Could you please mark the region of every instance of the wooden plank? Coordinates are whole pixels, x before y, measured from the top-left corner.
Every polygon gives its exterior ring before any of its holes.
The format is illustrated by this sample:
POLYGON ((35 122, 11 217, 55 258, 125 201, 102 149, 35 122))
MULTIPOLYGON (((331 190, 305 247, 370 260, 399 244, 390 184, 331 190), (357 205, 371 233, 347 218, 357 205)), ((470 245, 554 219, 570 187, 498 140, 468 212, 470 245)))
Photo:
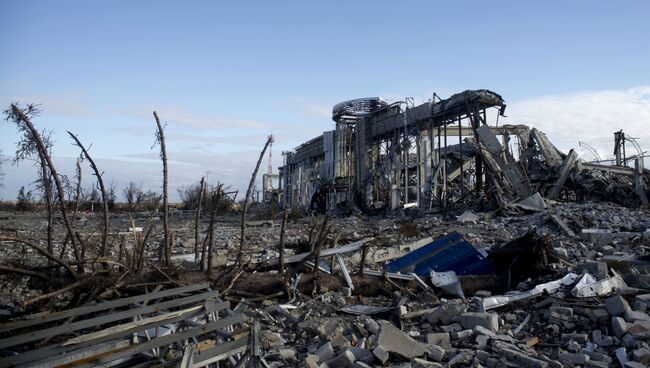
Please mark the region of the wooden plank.
MULTIPOLYGON (((325 249, 321 251, 321 257, 325 257, 336 254, 340 254, 358 251, 362 247, 364 243, 370 240, 369 237, 368 239, 364 239, 345 245, 338 247, 325 249)), ((306 253, 302 253, 290 256, 285 258, 285 264, 295 263, 300 261, 311 254, 308 252, 306 253)), ((278 258, 267 261, 269 265, 275 265, 279 264, 279 258, 278 258)))
POLYGON ((101 303, 93 305, 87 305, 72 309, 52 313, 48 312, 39 313, 28 316, 26 320, 13 321, 0 325, 0 332, 3 332, 26 327, 42 323, 50 322, 74 316, 76 317, 87 314, 109 309, 125 306, 134 303, 138 303, 150 300, 162 298, 209 288, 209 283, 203 283, 172 289, 129 297, 101 303))
MULTIPOLYGON (((197 336, 206 334, 218 329, 234 324, 243 322, 243 318, 240 314, 235 316, 226 318, 215 321, 195 328, 161 337, 158 337, 142 343, 130 345, 128 347, 89 357, 82 360, 74 361, 60 366, 61 368, 66 367, 95 367, 121 358, 125 358, 159 347, 171 344, 175 342, 189 339, 197 336)), ((195 367, 196 365, 196 354, 195 356, 195 367)))
MULTIPOLYGON (((147 329, 159 327, 167 324, 179 322, 187 319, 188 315, 182 315, 169 319, 162 320, 154 323, 148 323, 146 327, 142 328, 131 328, 120 331, 112 335, 99 338, 97 340, 87 341, 81 343, 73 346, 65 346, 61 343, 45 347, 12 357, 8 357, 0 361, 0 367, 18 366, 24 364, 52 357, 57 357, 54 359, 61 359, 57 356, 64 353, 70 359, 76 356, 88 356, 90 350, 92 355, 96 355, 102 351, 102 343, 120 338, 129 336, 135 332, 147 329), (91 350, 86 348, 92 346, 91 350)), ((227 306, 230 302, 224 302, 227 306)), ((105 351, 109 350, 103 349, 105 351)))
POLYGON ((63 334, 64 333, 76 331, 82 329, 98 326, 108 323, 123 320, 138 315, 156 312, 168 308, 181 306, 218 296, 218 291, 212 291, 206 293, 194 295, 147 306, 122 311, 84 320, 52 327, 41 330, 7 338, 0 340, 0 349, 18 345, 29 342, 63 334))

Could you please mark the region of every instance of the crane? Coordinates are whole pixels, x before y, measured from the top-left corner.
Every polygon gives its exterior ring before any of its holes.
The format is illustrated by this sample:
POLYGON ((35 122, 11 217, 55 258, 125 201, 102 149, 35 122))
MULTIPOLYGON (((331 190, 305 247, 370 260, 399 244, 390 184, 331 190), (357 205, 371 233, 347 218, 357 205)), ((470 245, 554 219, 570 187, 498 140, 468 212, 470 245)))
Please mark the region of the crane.
POLYGON ((274 141, 274 137, 272 133, 271 135, 268 136, 269 142, 270 140, 269 148, 268 167, 267 172, 269 175, 272 174, 272 145, 274 141))

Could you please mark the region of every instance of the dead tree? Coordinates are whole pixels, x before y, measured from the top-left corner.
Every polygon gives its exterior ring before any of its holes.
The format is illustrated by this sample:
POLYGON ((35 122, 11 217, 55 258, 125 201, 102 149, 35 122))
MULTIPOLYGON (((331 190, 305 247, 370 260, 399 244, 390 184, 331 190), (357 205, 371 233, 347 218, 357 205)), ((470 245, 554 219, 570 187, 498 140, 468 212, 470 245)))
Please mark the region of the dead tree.
POLYGON ((279 261, 280 273, 285 273, 285 260, 284 253, 285 249, 286 233, 286 226, 288 219, 289 212, 285 200, 283 219, 282 218, 280 237, 279 250, 278 248, 279 256, 279 261))
MULTIPOLYGON (((73 211, 73 215, 71 220, 71 224, 74 230, 75 224, 79 209, 82 193, 81 185, 82 177, 82 172, 80 159, 76 159, 76 175, 75 173, 76 180, 75 195, 73 211)), ((75 259, 77 262, 77 272, 83 273, 82 253, 79 248, 73 246, 73 252, 75 259)), ((62 245, 60 254, 60 258, 64 258, 66 251, 67 244, 71 241, 68 233, 62 245)))
POLYGON ((210 221, 205 239, 203 242, 202 249, 201 264, 200 266, 201 270, 206 270, 207 274, 209 275, 212 269, 213 263, 213 258, 214 232, 216 225, 216 219, 218 208, 218 204, 221 198, 223 185, 219 184, 211 197, 211 205, 212 207, 210 221))
POLYGON ((237 257, 236 265, 242 266, 244 248, 246 243, 246 223, 248 210, 249 206, 249 202, 252 194, 253 187, 255 183, 256 176, 258 172, 261 162, 268 147, 273 141, 273 136, 269 136, 265 145, 261 152, 255 168, 251 177, 244 202, 242 213, 241 228, 241 232, 240 245, 237 257))
MULTIPOLYGON (((39 168, 37 181, 38 187, 42 193, 42 197, 45 203, 47 218, 47 248, 50 253, 54 253, 53 246, 53 220, 54 214, 53 203, 52 178, 45 159, 38 148, 33 138, 30 134, 25 134, 17 144, 17 149, 15 154, 14 163, 26 160, 33 160, 39 168)), ((42 130, 40 134, 41 139, 48 153, 50 153, 52 148, 51 131, 42 130)))
POLYGON ((41 168, 40 179, 43 187, 42 190, 43 190, 46 207, 47 215, 47 248, 50 253, 54 253, 53 244, 53 220, 54 214, 52 192, 51 176, 46 164, 43 158, 39 159, 41 168))
POLYGON ((82 151, 81 159, 86 158, 94 172, 94 174, 97 178, 102 198, 103 208, 103 224, 102 243, 99 256, 104 256, 106 255, 109 224, 108 215, 108 199, 104 184, 102 177, 102 173, 100 173, 94 161, 91 157, 86 149, 75 135, 69 131, 66 132, 71 136, 75 143, 82 151))
POLYGON ((199 230, 201 217, 202 203, 205 190, 205 177, 201 177, 200 185, 197 202, 196 216, 195 225, 195 243, 194 247, 195 257, 195 261, 198 261, 200 256, 199 251, 199 230))
POLYGON ((329 215, 326 215, 322 223, 316 236, 316 240, 314 244, 314 247, 307 256, 303 258, 289 271, 285 272, 284 277, 284 282, 287 295, 290 295, 290 282, 293 277, 307 261, 314 258, 316 270, 313 271, 317 274, 318 265, 320 257, 320 251, 322 244, 325 240, 329 229, 328 230, 329 215))
POLYGON ((157 126, 156 143, 160 144, 161 150, 160 156, 163 163, 163 224, 164 238, 163 243, 160 248, 160 259, 165 263, 163 264, 168 265, 170 261, 171 251, 171 247, 169 235, 168 203, 168 172, 167 157, 163 127, 155 110, 153 113, 157 126))
POLYGON ((36 114, 37 110, 33 105, 29 105, 25 108, 21 108, 16 104, 11 104, 9 109, 5 110, 6 119, 15 123, 19 131, 23 133, 36 146, 39 153, 45 160, 56 185, 61 214, 72 243, 76 248, 78 239, 76 239, 72 226, 68 217, 65 202, 65 195, 62 183, 49 154, 47 149, 38 132, 32 124, 30 117, 36 114))

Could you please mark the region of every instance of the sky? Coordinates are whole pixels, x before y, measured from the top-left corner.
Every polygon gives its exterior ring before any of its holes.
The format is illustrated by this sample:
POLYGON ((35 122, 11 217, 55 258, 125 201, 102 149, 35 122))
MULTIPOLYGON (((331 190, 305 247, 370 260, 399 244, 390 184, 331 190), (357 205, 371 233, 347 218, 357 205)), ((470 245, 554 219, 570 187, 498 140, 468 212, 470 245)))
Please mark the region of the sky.
MULTIPOLYGON (((13 102, 40 104, 41 113, 33 122, 40 129, 53 130, 55 166, 64 174, 73 175, 77 151, 65 131, 76 133, 104 173, 104 180, 120 188, 130 181, 142 184, 144 189, 161 190, 162 168, 154 142, 155 123, 152 113, 155 109, 166 126, 172 200, 177 199, 177 189, 197 182, 205 174, 212 183, 219 181, 244 192, 267 136, 273 133, 272 164, 275 169, 282 164, 282 153, 332 128, 331 107, 342 100, 377 95, 392 102, 413 96, 418 103, 430 99, 434 92, 444 98, 467 89, 487 88, 502 95, 508 105, 503 123, 525 123, 544 131, 561 150, 577 149, 586 160, 594 158, 578 146, 579 140, 592 145, 603 158, 612 157, 613 132, 622 129, 637 139, 644 150, 650 149, 650 2, 646 1, 335 1, 319 2, 297 1, 62 1, 2 0, 0 6, 0 107, 4 110, 13 102)), ((37 171, 31 162, 14 165, 9 161, 2 164, 0 199, 14 200, 20 186, 33 182, 37 171)), ((5 159, 12 160, 18 138, 14 124, 0 120, 0 148, 5 159)), ((91 186, 90 167, 84 166, 85 186, 91 186)), ((264 159, 260 172, 266 172, 268 157, 264 159)))

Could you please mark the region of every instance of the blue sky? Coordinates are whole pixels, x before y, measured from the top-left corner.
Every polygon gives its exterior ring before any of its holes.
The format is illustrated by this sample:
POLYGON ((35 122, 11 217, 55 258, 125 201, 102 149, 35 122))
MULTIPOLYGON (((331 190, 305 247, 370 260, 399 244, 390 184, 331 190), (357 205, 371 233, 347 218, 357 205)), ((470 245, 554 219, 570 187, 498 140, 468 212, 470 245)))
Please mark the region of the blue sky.
MULTIPOLYGON (((4 1, 0 2, 0 101, 4 110, 11 101, 41 103, 43 111, 35 125, 55 131, 54 155, 62 171, 71 174, 76 153, 64 131, 71 130, 92 147, 91 152, 109 180, 120 186, 132 179, 153 190, 159 188, 161 174, 156 151, 151 150, 155 124, 151 112, 156 109, 167 124, 172 188, 189 184, 209 171, 211 181, 219 180, 244 189, 266 136, 271 133, 277 137, 273 149, 274 167, 281 163, 281 153, 333 126, 329 117, 332 104, 351 98, 377 95, 394 101, 411 95, 421 102, 435 92, 444 97, 466 89, 487 88, 502 94, 509 105, 507 122, 536 125, 564 150, 577 146, 578 139, 593 144, 605 155, 610 154, 612 132, 621 128, 640 138, 643 148, 650 148, 650 135, 646 132, 650 119, 650 1, 545 1, 345 2, 83 1, 4 1)), ((5 166, 0 198, 14 199, 18 187, 34 179, 35 170, 31 165, 5 166)), ((6 122, 0 123, 0 148, 6 157, 14 154, 16 137, 15 128, 6 122)))

